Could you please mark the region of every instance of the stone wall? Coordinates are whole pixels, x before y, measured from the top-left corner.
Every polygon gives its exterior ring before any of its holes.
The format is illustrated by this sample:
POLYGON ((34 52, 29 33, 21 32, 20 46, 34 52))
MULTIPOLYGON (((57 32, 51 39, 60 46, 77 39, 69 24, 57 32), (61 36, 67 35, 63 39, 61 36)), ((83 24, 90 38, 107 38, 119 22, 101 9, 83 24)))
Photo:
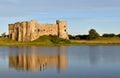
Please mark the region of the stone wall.
POLYGON ((37 23, 37 21, 22 22, 18 22, 14 24, 9 24, 9 37, 10 39, 24 42, 27 41, 32 41, 40 37, 40 36, 47 35, 55 35, 59 37, 59 38, 68 39, 70 38, 68 38, 67 27, 67 22, 63 21, 61 21, 57 20, 56 23, 57 24, 41 24, 37 23))

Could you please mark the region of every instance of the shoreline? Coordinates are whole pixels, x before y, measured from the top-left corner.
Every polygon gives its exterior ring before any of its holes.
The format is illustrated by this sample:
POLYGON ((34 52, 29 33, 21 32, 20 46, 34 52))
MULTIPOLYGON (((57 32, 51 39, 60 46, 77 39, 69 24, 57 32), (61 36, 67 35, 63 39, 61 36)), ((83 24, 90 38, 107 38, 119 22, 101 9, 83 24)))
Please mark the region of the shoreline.
POLYGON ((0 46, 7 46, 20 47, 27 47, 38 46, 36 47, 43 46, 120 46, 120 43, 105 43, 101 42, 103 43, 99 42, 100 43, 92 42, 94 43, 90 42, 73 42, 66 44, 43 44, 30 42, 19 42, 15 43, 8 43, 0 44, 0 46))
POLYGON ((57 43, 54 43, 52 42, 48 39, 44 40, 46 39, 39 39, 35 41, 29 42, 19 42, 11 40, 7 38, 0 38, 0 46, 13 46, 14 47, 15 46, 22 47, 26 46, 24 47, 35 46, 109 46, 107 45, 113 46, 111 45, 115 46, 118 45, 116 46, 120 46, 120 38, 105 39, 101 39, 91 40, 73 40, 65 41, 61 41, 57 43))

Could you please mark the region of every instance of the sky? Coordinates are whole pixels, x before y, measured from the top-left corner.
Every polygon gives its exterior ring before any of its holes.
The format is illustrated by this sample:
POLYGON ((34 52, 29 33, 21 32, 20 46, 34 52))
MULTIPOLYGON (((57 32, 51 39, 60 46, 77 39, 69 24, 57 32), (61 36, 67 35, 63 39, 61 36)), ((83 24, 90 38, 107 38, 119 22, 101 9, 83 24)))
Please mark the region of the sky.
POLYGON ((67 29, 69 34, 75 35, 79 34, 83 35, 84 34, 88 34, 88 31, 91 29, 95 29, 98 33, 102 35, 104 33, 111 33, 120 34, 120 0, 0 0, 0 34, 4 33, 2 32, 6 32, 7 35, 8 33, 8 24, 14 23, 20 21, 18 22, 26 21, 37 20, 39 24, 40 23, 56 23, 56 19, 57 20, 67 21, 68 25, 67 29))

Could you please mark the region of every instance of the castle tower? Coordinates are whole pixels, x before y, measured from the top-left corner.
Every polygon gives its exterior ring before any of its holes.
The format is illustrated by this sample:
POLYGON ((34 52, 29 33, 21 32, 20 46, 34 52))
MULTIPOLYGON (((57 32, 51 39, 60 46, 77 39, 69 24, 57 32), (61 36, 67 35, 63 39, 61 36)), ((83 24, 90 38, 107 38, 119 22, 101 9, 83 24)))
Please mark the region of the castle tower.
POLYGON ((32 41, 36 39, 38 39, 36 38, 38 37, 34 38, 35 33, 34 35, 35 29, 35 27, 37 23, 37 21, 33 20, 29 22, 27 22, 26 29, 27 33, 26 31, 26 41, 32 41))
POLYGON ((27 31, 26 30, 27 26, 26 28, 27 23, 26 22, 22 22, 21 24, 22 28, 22 41, 25 42, 26 40, 26 33, 27 31))
POLYGON ((67 23, 68 22, 64 21, 57 20, 56 22, 58 26, 58 37, 61 38, 66 39, 70 39, 68 38, 67 27, 67 23))
POLYGON ((14 24, 9 24, 9 37, 10 39, 15 40, 14 28, 14 24))

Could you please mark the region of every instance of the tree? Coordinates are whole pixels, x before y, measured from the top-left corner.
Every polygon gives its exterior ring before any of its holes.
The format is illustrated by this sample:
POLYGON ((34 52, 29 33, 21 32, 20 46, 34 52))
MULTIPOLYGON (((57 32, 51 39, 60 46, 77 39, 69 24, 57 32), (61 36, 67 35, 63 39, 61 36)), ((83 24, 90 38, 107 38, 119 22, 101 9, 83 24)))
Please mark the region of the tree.
POLYGON ((3 34, 2 32, 2 34, 3 39, 6 35, 5 31, 3 34))
POLYGON ((120 37, 120 34, 116 35, 119 37, 120 37))
POLYGON ((89 39, 89 35, 80 35, 80 39, 83 40, 88 40, 89 39))
POLYGON ((101 36, 106 37, 115 37, 116 35, 112 33, 110 34, 106 34, 106 33, 101 36))
POLYGON ((89 34, 89 39, 95 39, 99 37, 99 35, 96 31, 95 29, 90 29, 89 34))
POLYGON ((75 36, 69 34, 69 36, 68 34, 69 39, 75 39, 75 36))
POLYGON ((80 40, 80 35, 76 35, 75 38, 75 40, 80 40))

